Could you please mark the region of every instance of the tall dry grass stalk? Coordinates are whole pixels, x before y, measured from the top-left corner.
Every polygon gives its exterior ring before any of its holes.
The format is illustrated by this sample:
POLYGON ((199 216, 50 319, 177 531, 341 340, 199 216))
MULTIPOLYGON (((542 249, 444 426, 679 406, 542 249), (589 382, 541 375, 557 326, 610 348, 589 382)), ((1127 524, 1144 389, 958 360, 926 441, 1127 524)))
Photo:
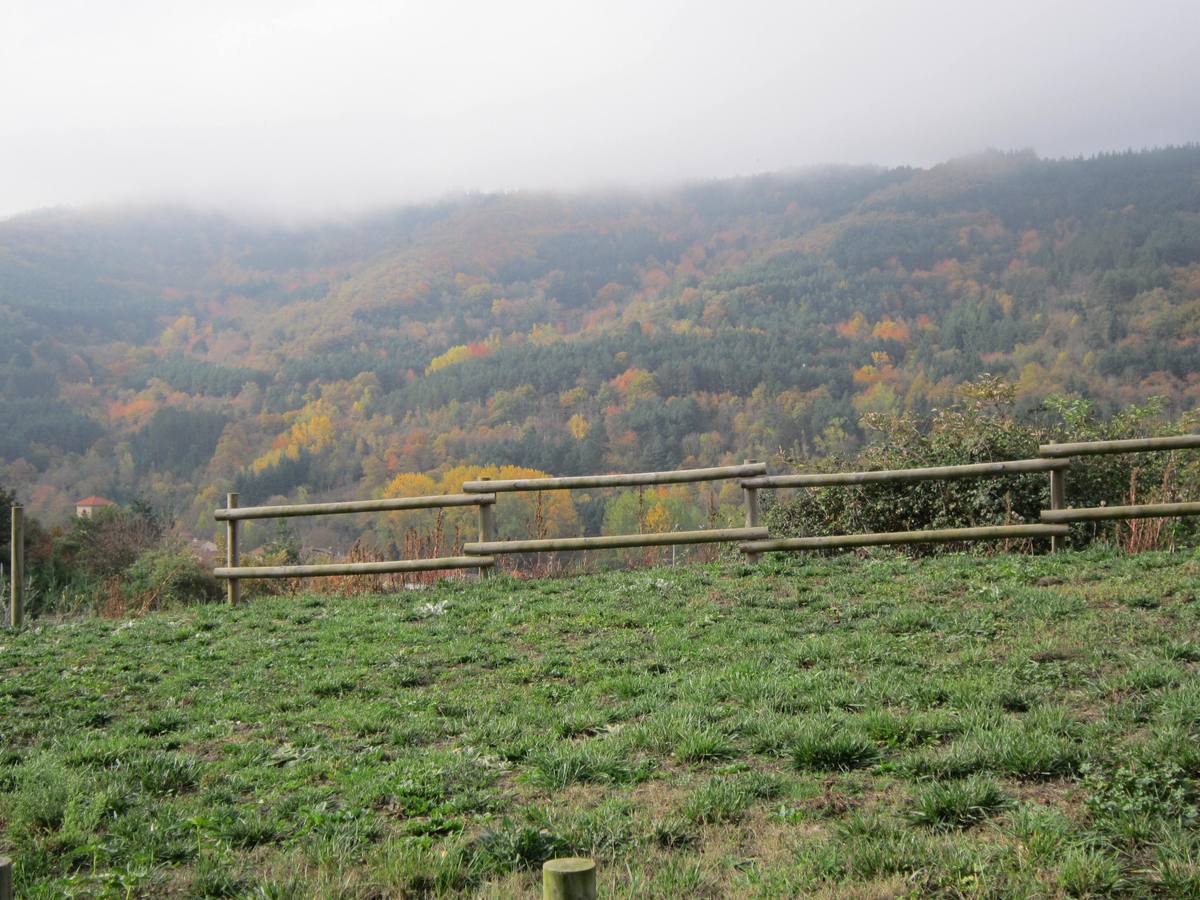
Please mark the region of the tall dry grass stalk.
MULTIPOLYGON (((1162 518, 1119 521, 1117 525, 1117 541, 1119 546, 1127 552, 1135 553, 1174 548, 1170 530, 1166 528, 1167 520, 1162 518)), ((1172 455, 1164 469, 1162 483, 1150 492, 1150 497, 1143 502, 1168 502, 1173 493, 1174 459, 1172 455)), ((1131 473, 1129 490, 1125 500, 1125 505, 1136 505, 1138 501, 1138 478, 1139 470, 1135 468, 1131 473)))

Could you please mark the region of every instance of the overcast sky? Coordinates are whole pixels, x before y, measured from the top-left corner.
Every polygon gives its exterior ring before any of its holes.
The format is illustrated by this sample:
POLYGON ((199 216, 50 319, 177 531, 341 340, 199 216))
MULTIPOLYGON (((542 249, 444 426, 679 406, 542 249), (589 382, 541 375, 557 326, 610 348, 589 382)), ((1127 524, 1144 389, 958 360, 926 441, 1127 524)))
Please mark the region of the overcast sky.
POLYGON ((165 201, 301 215, 343 212, 462 190, 638 186, 828 163, 928 164, 986 148, 1033 148, 1043 155, 1072 155, 1200 140, 1200 0, 853 0, 757 2, 455 0, 289 0, 0 0, 0 216, 40 206, 165 201))

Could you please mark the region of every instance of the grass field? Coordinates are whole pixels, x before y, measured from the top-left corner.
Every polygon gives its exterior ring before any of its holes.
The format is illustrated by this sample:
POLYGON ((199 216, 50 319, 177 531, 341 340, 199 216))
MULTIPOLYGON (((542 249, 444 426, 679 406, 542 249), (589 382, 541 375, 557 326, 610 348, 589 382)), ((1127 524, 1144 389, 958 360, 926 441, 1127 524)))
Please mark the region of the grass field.
POLYGON ((455 895, 534 896, 542 859, 576 852, 597 858, 603 897, 851 896, 1200 896, 1200 834, 1196 822, 1200 766, 1200 555, 1187 552, 1130 557, 1097 551, 1049 556, 768 560, 757 566, 693 567, 527 582, 504 578, 382 597, 256 599, 241 608, 191 607, 124 621, 87 618, 0 636, 0 844, 15 857, 18 896, 219 896, 356 898, 455 895))

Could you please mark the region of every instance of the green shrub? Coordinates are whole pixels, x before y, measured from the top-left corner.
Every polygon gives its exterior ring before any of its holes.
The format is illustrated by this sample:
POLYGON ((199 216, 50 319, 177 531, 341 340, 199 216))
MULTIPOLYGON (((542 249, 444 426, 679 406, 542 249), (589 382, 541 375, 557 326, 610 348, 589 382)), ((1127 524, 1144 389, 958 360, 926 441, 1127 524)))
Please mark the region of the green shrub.
POLYGON ((142 552, 124 574, 122 580, 122 590, 131 607, 144 609, 211 601, 220 597, 221 590, 217 580, 198 558, 186 548, 178 545, 149 548, 142 552))
MULTIPOLYGON (((792 461, 800 471, 876 470, 942 466, 1034 458, 1041 443, 1129 438, 1194 430, 1196 424, 1186 417, 1172 424, 1162 416, 1164 404, 1157 397, 1107 420, 1099 419, 1089 401, 1063 397, 1050 398, 1039 418, 1018 417, 1014 409, 1015 389, 990 375, 961 387, 961 401, 928 416, 868 414, 861 419, 864 430, 877 436, 854 458, 816 457, 792 461)), ((1003 477, 880 483, 861 486, 838 486, 763 494, 764 517, 773 534, 782 536, 901 531, 974 525, 1036 523, 1049 504, 1049 479, 1043 472, 1003 477)), ((1095 456, 1075 458, 1067 478, 1067 502, 1075 507, 1170 501, 1194 496, 1200 488, 1200 454, 1186 452, 1095 456)), ((1144 549, 1196 535, 1198 523, 1185 521, 1167 524, 1147 540, 1145 527, 1135 534, 1122 522, 1076 525, 1071 540, 1079 546, 1100 538, 1125 542, 1133 549, 1144 549)), ((909 552, 924 553, 955 549, 955 545, 918 545, 909 552)))
POLYGON ((1102 827, 1129 816, 1144 815, 1164 819, 1186 828, 1193 828, 1200 817, 1196 787, 1185 772, 1172 762, 1149 761, 1108 770, 1086 769, 1083 783, 1086 791, 1085 804, 1094 821, 1102 827))
POLYGON ((129 507, 113 506, 97 510, 93 515, 74 519, 70 529, 61 542, 60 553, 67 565, 91 576, 106 576, 119 575, 133 565, 141 554, 159 545, 169 524, 159 512, 139 500, 129 507))

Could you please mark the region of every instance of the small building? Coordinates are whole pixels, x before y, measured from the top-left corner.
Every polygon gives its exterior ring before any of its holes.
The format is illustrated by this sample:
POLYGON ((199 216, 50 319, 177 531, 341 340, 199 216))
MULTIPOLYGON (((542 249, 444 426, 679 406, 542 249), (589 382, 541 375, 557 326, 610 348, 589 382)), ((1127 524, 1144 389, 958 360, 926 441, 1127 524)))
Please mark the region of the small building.
POLYGON ((76 517, 91 517, 94 513, 96 509, 105 507, 116 506, 114 502, 103 497, 93 495, 75 502, 76 517))

